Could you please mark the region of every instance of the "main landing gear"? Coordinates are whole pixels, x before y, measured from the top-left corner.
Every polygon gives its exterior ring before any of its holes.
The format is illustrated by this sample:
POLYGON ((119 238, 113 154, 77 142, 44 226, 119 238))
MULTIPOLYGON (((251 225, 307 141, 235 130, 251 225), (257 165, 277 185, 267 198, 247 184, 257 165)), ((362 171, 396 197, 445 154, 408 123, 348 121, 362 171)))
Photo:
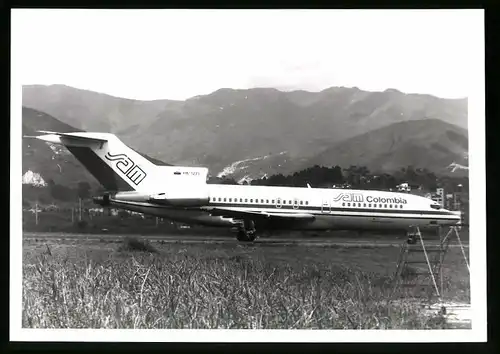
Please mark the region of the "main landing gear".
POLYGON ((238 227, 237 234, 237 240, 241 242, 253 242, 256 238, 257 236, 254 222, 251 220, 244 220, 240 226, 238 227))

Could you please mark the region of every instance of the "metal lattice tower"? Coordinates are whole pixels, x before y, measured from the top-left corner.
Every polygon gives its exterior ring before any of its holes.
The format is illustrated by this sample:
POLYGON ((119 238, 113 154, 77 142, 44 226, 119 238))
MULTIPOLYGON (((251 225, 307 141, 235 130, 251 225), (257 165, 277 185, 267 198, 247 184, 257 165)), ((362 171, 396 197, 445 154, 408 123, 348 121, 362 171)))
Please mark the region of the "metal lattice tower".
POLYGON ((394 276, 394 282, 393 295, 398 289, 405 288, 414 288, 413 295, 417 295, 415 289, 420 291, 420 295, 424 295, 430 303, 436 296, 441 303, 443 292, 443 281, 442 266, 450 241, 452 232, 454 231, 462 251, 468 270, 469 266, 459 235, 458 228, 454 226, 449 228, 448 232, 443 238, 443 233, 439 229, 439 243, 436 245, 425 245, 424 240, 418 227, 412 227, 412 231, 408 233, 408 238, 401 247, 396 272, 394 276), (420 268, 415 268, 411 265, 420 265, 420 268))

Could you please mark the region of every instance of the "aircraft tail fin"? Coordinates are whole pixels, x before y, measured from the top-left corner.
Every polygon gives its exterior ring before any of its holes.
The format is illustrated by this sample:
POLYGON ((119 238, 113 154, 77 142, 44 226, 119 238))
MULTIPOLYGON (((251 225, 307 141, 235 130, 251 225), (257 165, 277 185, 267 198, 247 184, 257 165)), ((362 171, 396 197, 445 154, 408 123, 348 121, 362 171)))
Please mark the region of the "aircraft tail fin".
POLYGON ((127 146, 113 134, 107 133, 93 133, 85 132, 63 133, 44 131, 38 131, 44 135, 34 136, 25 136, 25 138, 35 138, 50 143, 64 145, 84 166, 100 183, 101 185, 109 191, 139 191, 147 189, 148 179, 148 175, 154 175, 157 166, 127 146))

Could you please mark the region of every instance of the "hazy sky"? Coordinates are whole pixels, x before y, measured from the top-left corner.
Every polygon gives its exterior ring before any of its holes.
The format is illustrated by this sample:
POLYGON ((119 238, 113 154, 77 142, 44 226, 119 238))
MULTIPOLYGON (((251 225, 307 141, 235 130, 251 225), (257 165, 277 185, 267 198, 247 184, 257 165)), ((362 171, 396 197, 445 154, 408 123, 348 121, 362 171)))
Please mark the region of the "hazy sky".
POLYGON ((333 86, 353 86, 374 91, 395 88, 404 92, 427 93, 443 97, 465 97, 469 95, 469 83, 472 73, 470 54, 482 30, 482 11, 411 10, 405 11, 289 10, 56 10, 14 10, 12 14, 12 56, 23 84, 62 84, 128 98, 145 99, 184 99, 223 88, 274 87, 283 90, 303 89, 317 91, 333 86))

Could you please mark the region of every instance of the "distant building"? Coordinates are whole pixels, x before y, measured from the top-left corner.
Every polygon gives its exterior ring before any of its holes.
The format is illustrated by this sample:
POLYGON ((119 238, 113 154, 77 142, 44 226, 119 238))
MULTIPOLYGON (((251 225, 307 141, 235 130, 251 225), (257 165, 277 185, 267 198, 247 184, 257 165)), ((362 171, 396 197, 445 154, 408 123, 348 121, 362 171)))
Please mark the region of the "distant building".
POLYGON ((44 211, 59 211, 60 208, 56 205, 55 204, 51 204, 43 208, 44 211))
POLYGON ((438 203, 443 207, 445 207, 445 203, 444 190, 443 188, 437 188, 435 194, 434 194, 432 199, 438 203))
POLYGON ((463 203, 462 202, 463 196, 463 192, 457 192, 453 193, 453 209, 456 210, 461 210, 462 208, 463 203))
POLYGON ((442 207, 451 210, 460 210, 461 206, 461 193, 457 192, 449 194, 444 195, 443 192, 444 192, 442 188, 438 188, 435 193, 427 193, 423 196, 439 203, 442 207))
POLYGON ((43 179, 39 173, 31 172, 33 171, 29 170, 22 176, 22 184, 28 184, 39 187, 45 187, 48 185, 47 184, 43 179))
POLYGON ((104 209, 102 208, 89 208, 88 210, 89 214, 96 216, 97 215, 103 215, 104 213, 104 209))
POLYGON ((409 193, 411 190, 411 188, 408 183, 402 183, 396 186, 398 192, 409 193))
POLYGON ((33 213, 34 214, 38 212, 42 212, 42 209, 38 208, 31 208, 30 210, 29 208, 29 212, 33 213))

